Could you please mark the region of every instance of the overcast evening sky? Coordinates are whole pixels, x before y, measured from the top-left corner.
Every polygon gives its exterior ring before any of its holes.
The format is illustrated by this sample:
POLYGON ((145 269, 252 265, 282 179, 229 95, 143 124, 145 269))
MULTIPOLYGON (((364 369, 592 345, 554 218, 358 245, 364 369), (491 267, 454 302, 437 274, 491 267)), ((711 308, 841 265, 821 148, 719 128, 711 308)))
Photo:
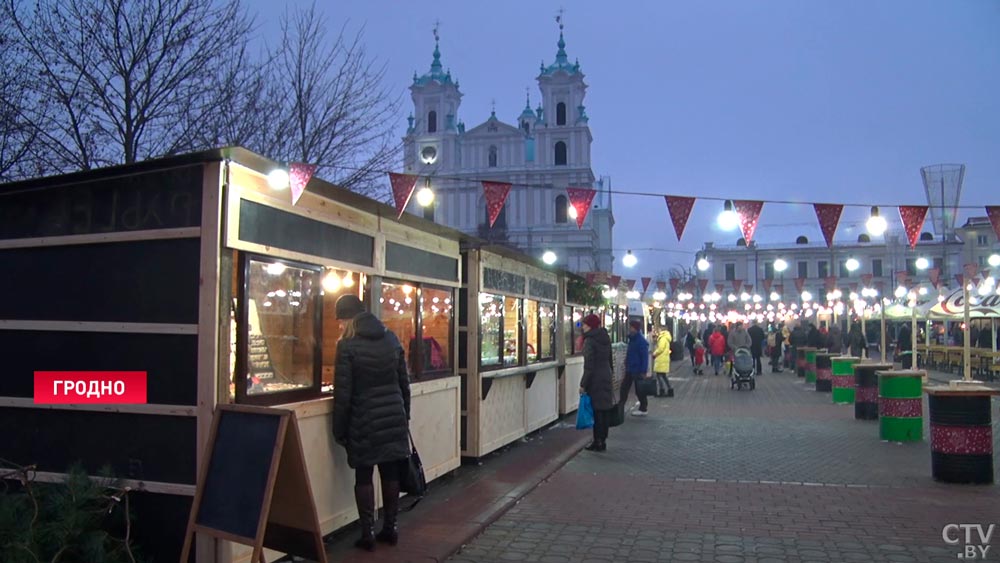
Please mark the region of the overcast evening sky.
MULTIPOLYGON (((405 133, 405 117, 412 110, 408 90, 414 71, 423 74, 431 64, 433 22, 440 20, 442 60, 465 94, 458 115, 470 129, 488 118, 493 99, 500 119, 513 124, 524 106, 524 87, 531 86, 533 107, 539 100, 536 77, 540 62, 554 60, 558 30, 553 17, 562 6, 569 60, 579 59, 589 87, 585 104, 593 137, 592 159, 595 175, 610 176, 615 190, 715 197, 837 203, 926 204, 918 168, 935 163, 963 163, 967 166, 962 205, 1000 204, 1000 0, 878 0, 587 1, 509 0, 504 2, 345 0, 320 3, 334 30, 346 21, 351 30, 364 25, 367 49, 388 65, 388 85, 405 97, 397 134, 405 133)), ((677 242, 662 198, 616 195, 614 241, 617 258, 633 247, 641 261, 633 276, 650 275, 679 263, 689 266, 704 241, 733 244, 739 235, 712 227, 721 202, 698 201, 682 242, 677 242)), ((764 243, 790 242, 798 234, 822 240, 811 205, 765 205, 755 240, 764 243)), ((293 1, 249 0, 265 39, 275 41, 278 17, 293 1)), ((855 239, 868 209, 846 208, 837 239, 855 239)), ((982 209, 961 211, 959 225, 971 214, 985 215, 982 209)), ((895 209, 890 210, 890 228, 900 229, 895 209)))

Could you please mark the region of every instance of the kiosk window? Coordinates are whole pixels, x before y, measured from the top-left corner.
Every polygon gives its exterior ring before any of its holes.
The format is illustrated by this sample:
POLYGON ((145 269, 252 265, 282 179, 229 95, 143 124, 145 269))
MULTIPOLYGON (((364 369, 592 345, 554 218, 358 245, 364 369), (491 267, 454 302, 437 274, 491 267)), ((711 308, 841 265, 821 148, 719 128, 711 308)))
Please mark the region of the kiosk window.
POLYGON ((538 360, 549 360, 554 359, 555 355, 556 311, 556 305, 549 303, 540 303, 539 308, 538 320, 539 328, 539 337, 538 360))
POLYGON ((452 289, 441 289, 423 286, 420 290, 420 319, 422 348, 421 363, 421 372, 425 374, 450 371, 451 363, 452 308, 452 289))
POLYGON ((453 290, 449 289, 402 282, 383 282, 380 301, 383 323, 396 334, 405 350, 409 374, 416 380, 451 375, 452 357, 453 290))
POLYGON ((524 315, 526 330, 526 351, 528 363, 537 362, 540 357, 540 335, 539 302, 532 300, 524 300, 524 315))
MULTIPOLYGON (((381 319, 384 325, 395 334, 404 347, 414 342, 417 336, 416 332, 417 290, 413 285, 383 282, 380 300, 381 312, 381 319)), ((408 348, 404 348, 407 352, 407 364, 410 375, 416 374, 416 355, 408 348)))
POLYGON ((243 283, 240 340, 240 368, 237 374, 237 400, 258 403, 272 403, 298 399, 304 395, 318 395, 320 391, 321 285, 321 268, 259 258, 246 258, 243 283))
POLYGON ((502 296, 481 293, 479 297, 481 333, 480 344, 480 365, 484 367, 498 367, 502 365, 503 322, 504 300, 502 296))
POLYGON ((337 269, 326 268, 322 277, 323 297, 322 364, 322 392, 332 392, 337 346, 342 336, 344 323, 336 318, 336 302, 341 296, 349 294, 357 295, 363 302, 367 302, 370 289, 367 284, 369 279, 364 274, 337 269))

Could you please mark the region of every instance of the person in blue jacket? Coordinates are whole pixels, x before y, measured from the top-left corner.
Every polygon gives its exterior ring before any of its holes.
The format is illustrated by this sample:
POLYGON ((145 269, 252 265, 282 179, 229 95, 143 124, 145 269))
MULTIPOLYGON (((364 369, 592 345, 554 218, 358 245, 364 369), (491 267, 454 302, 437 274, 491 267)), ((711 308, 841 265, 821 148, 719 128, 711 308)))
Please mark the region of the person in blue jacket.
POLYGON ((649 371, 649 345, 641 330, 643 326, 637 320, 629 323, 629 337, 626 358, 625 375, 620 390, 620 402, 624 403, 627 399, 634 382, 638 401, 631 412, 632 416, 647 416, 647 396, 642 393, 639 381, 650 376, 649 371))

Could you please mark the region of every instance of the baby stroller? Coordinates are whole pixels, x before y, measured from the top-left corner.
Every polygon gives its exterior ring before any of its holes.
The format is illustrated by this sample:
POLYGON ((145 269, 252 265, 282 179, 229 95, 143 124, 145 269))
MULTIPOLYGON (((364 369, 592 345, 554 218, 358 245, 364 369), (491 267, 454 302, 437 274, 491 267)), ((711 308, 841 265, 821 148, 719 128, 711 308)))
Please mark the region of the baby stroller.
POLYGON ((751 390, 755 389, 755 364, 750 350, 746 348, 738 348, 735 352, 733 362, 733 369, 731 377, 731 389, 741 389, 745 386, 751 390))

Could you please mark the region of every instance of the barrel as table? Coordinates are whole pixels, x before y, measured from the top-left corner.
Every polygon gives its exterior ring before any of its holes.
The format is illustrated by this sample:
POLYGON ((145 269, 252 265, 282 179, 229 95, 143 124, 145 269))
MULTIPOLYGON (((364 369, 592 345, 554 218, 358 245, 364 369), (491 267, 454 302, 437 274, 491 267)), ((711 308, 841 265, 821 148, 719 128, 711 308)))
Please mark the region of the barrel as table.
POLYGON ((877 372, 882 371, 893 370, 893 363, 865 363, 854 365, 855 379, 855 419, 864 420, 878 420, 878 379, 877 372))
POLYGON ((922 380, 925 373, 921 370, 888 370, 878 372, 880 439, 888 441, 897 442, 921 441, 923 437, 922 380))
POLYGON ((795 368, 797 377, 805 378, 806 372, 806 347, 798 346, 795 349, 795 368))
POLYGON ((811 348, 807 347, 805 350, 806 360, 806 366, 805 379, 807 384, 815 384, 817 379, 816 368, 816 355, 819 353, 826 353, 826 348, 811 348))
POLYGON ((932 467, 932 475, 935 480, 952 483, 993 484, 994 480, 994 459, 991 411, 991 398, 1000 392, 984 386, 961 384, 957 386, 937 386, 927 388, 929 403, 932 467))
POLYGON ((832 401, 836 404, 853 404, 855 401, 855 377, 854 366, 860 362, 860 358, 849 356, 834 356, 831 360, 832 384, 832 401))
POLYGON ((831 360, 836 354, 820 352, 815 354, 815 371, 816 375, 815 384, 815 390, 818 392, 831 392, 832 388, 832 380, 833 376, 831 360))

